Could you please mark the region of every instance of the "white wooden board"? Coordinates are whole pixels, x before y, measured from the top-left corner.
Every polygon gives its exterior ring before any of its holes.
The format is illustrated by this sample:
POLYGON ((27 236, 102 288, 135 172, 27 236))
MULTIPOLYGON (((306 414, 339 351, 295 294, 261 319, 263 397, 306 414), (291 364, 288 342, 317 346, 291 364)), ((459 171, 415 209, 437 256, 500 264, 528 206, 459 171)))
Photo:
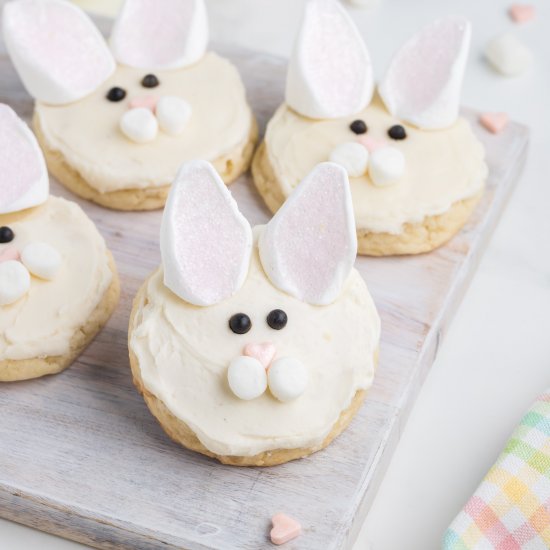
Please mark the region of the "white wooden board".
MULTIPOLYGON (((126 333, 131 300, 142 281, 159 263, 158 232, 161 213, 115 213, 79 200, 104 235, 119 265, 123 290, 120 304, 111 321, 72 368, 60 375, 22 383, 0 385, 0 516, 101 548, 148 549, 167 548, 247 550, 269 547, 270 516, 281 510, 300 520, 305 533, 285 548, 307 550, 349 548, 380 483, 408 413, 431 366, 440 343, 521 170, 527 153, 528 129, 513 123, 500 136, 492 136, 477 126, 474 113, 467 111, 487 149, 490 172, 488 190, 468 226, 447 246, 431 254, 408 258, 358 259, 357 266, 366 279, 382 316, 383 328, 379 370, 365 405, 347 430, 329 448, 306 459, 268 469, 227 467, 176 446, 163 432, 132 385, 127 354, 126 333)), ((285 61, 262 55, 222 47, 217 49, 234 60, 244 76, 251 102, 262 127, 282 98, 285 61)), ((33 106, 6 58, 0 59, 0 101, 7 102, 28 119, 33 106)), ((247 175, 231 187, 243 211, 253 223, 266 222, 268 213, 247 175)), ((75 199, 55 182, 51 191, 75 199)))

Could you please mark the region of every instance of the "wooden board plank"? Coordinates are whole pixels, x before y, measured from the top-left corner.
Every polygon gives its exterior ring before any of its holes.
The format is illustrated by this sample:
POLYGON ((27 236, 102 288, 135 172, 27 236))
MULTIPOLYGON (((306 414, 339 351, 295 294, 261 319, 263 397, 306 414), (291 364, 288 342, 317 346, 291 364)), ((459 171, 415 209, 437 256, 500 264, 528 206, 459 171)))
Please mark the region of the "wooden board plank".
MULTIPOLYGON (((375 494, 410 409, 431 366, 441 340, 475 270, 490 235, 519 176, 527 152, 528 130, 514 123, 503 133, 494 137, 478 127, 473 111, 465 111, 487 148, 490 175, 487 193, 466 228, 445 247, 429 255, 406 258, 359 258, 357 266, 367 281, 382 316, 383 328, 379 371, 368 399, 348 430, 324 451, 306 459, 270 469, 243 469, 227 467, 178 447, 165 436, 132 386, 127 356, 126 333, 131 300, 142 281, 159 263, 158 234, 161 213, 115 213, 79 200, 104 235, 118 262, 123 288, 120 305, 108 325, 71 369, 60 375, 39 380, 0 386, 0 516, 100 548, 149 549, 166 548, 255 550, 267 546, 271 514, 281 510, 301 520, 305 533, 285 548, 305 550, 349 548, 375 494)), ((221 46, 217 49, 232 59, 240 69, 262 127, 282 99, 285 62, 272 57, 221 46)), ((0 56, 0 101, 9 103, 28 120, 33 107, 5 56, 0 56)), ((270 216, 246 175, 231 187, 240 207, 252 223, 264 223, 270 216)), ((72 195, 54 182, 52 192, 74 199, 72 195)))

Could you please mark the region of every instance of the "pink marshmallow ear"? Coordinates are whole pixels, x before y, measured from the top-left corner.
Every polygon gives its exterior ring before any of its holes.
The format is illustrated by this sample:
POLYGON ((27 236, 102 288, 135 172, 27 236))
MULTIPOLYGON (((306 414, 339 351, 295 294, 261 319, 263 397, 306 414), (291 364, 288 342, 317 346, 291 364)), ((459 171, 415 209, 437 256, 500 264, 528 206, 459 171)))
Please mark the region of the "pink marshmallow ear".
POLYGON ((318 165, 298 186, 268 224, 260 237, 259 248, 262 265, 271 282, 279 289, 303 301, 316 305, 327 305, 336 299, 351 271, 357 254, 357 243, 355 223, 347 173, 341 166, 333 163, 323 163, 318 165))
POLYGON ((115 24, 111 38, 111 46, 116 59, 119 63, 133 67, 145 69, 170 69, 183 67, 195 63, 204 55, 208 41, 208 23, 204 0, 126 0, 115 24))
POLYGON ((33 133, 11 108, 4 104, 0 104, 0 214, 15 212, 41 204, 47 200, 49 193, 49 181, 44 158, 33 133))
POLYGON ((242 285, 248 273, 253 239, 251 227, 239 210, 229 191, 211 164, 205 161, 191 161, 182 166, 172 186, 164 212, 161 228, 161 251, 164 270, 164 284, 185 302, 200 306, 212 305, 232 296, 242 285))
POLYGON ((378 90, 389 112, 394 116, 424 129, 436 129, 448 127, 456 121, 459 113, 461 87, 468 54, 472 27, 467 19, 461 17, 451 16, 434 22, 419 32, 403 45, 394 57, 378 90))
POLYGON ((366 46, 355 25, 341 4, 335 0, 310 0, 306 5, 302 23, 289 64, 286 86, 286 103, 300 114, 314 119, 337 118, 355 114, 367 106, 372 97, 374 87, 371 61, 366 46))
POLYGON ((3 11, 3 33, 7 49, 14 65, 29 93, 37 100, 51 104, 65 104, 81 99, 99 87, 115 71, 115 62, 103 38, 87 15, 79 8, 66 1, 58 0, 19 0, 7 2, 3 11))

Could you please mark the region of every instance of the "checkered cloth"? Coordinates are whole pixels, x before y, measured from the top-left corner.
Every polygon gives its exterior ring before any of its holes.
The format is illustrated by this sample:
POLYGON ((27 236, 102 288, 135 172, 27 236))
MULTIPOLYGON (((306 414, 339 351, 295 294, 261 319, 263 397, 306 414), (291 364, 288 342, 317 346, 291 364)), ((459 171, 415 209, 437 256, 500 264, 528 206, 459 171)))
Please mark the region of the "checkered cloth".
POLYGON ((476 492, 453 522, 444 537, 443 550, 544 550, 550 548, 550 388, 535 403, 524 417, 495 464, 485 477, 476 492))

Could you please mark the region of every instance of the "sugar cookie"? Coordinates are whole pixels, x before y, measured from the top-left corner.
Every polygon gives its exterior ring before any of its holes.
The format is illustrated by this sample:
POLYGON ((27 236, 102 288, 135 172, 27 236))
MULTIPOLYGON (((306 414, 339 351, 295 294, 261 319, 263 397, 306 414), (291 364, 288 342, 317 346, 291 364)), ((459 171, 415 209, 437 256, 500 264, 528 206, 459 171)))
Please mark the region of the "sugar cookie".
POLYGON ((161 235, 162 266, 146 280, 135 299, 129 329, 130 360, 135 384, 168 435, 180 444, 228 464, 268 466, 303 457, 328 445, 347 425, 358 409, 373 379, 380 336, 380 320, 363 278, 353 267, 357 244, 348 179, 345 170, 335 163, 321 163, 306 177, 267 226, 250 227, 215 170, 206 162, 196 161, 183 166, 174 184, 165 210, 161 235))
POLYGON ((255 154, 252 170, 256 186, 270 209, 275 212, 309 171, 318 163, 329 160, 342 164, 349 174, 357 229, 359 254, 372 255, 411 254, 430 251, 450 239, 465 223, 482 193, 488 173, 483 146, 473 133, 469 123, 459 115, 460 90, 470 42, 470 23, 462 17, 449 17, 433 22, 406 42, 394 57, 383 79, 375 92, 371 63, 363 40, 343 7, 335 0, 310 0, 306 5, 304 17, 289 64, 285 102, 277 110, 268 124, 264 141, 255 154))
POLYGON ((204 0, 155 0, 126 0, 112 31, 109 47, 89 18, 81 9, 63 0, 17 0, 6 2, 3 13, 3 32, 8 52, 26 88, 35 99, 33 125, 51 173, 62 183, 78 195, 107 207, 124 210, 146 210, 162 207, 182 159, 207 158, 216 166, 227 184, 248 169, 257 135, 257 129, 238 71, 229 61, 207 50, 208 26, 204 0))
POLYGON ((0 381, 22 380, 59 372, 70 365, 107 321, 118 301, 119 285, 115 265, 103 239, 91 221, 77 204, 49 195, 49 185, 45 163, 39 147, 32 133, 8 106, 0 104, 0 168, 3 175, 0 179, 0 381))

